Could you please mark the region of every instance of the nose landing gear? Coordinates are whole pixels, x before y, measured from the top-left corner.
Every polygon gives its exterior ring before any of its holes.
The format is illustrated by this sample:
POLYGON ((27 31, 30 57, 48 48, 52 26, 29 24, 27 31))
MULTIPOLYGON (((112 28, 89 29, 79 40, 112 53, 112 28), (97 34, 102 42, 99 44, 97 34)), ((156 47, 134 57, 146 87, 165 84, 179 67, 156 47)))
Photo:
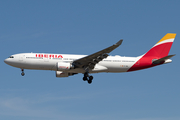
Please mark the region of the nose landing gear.
POLYGON ((25 75, 24 70, 25 69, 21 69, 22 73, 21 74, 23 77, 25 75))

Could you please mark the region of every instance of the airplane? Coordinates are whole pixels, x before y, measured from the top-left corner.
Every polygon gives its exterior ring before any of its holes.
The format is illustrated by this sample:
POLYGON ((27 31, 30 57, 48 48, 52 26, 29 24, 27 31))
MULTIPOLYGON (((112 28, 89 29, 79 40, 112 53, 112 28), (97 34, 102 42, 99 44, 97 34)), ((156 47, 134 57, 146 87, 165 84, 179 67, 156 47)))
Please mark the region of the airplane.
POLYGON ((24 69, 47 70, 51 70, 56 72, 56 77, 66 77, 74 75, 80 73, 84 74, 83 79, 83 80, 89 82, 87 83, 92 84, 93 76, 88 74, 95 73, 105 72, 110 73, 114 73, 129 72, 148 68, 172 62, 170 58, 174 56, 176 54, 172 55, 168 55, 171 47, 176 35, 176 33, 168 33, 153 46, 149 51, 142 55, 137 57, 122 57, 118 55, 113 56, 109 56, 108 52, 109 53, 115 49, 120 46, 123 40, 120 40, 115 44, 111 46, 93 54, 89 55, 82 55, 64 54, 60 54, 38 53, 23 53, 11 55, 10 57, 4 60, 5 63, 11 66, 15 67, 20 68, 22 72, 21 75, 25 76, 24 69))

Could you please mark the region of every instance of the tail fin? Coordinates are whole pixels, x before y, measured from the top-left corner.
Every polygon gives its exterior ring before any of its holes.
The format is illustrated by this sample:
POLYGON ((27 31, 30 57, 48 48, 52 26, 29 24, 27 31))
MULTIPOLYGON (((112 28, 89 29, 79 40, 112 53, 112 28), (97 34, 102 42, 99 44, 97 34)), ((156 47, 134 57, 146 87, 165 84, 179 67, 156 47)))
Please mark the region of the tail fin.
POLYGON ((168 54, 169 52, 176 35, 175 33, 167 33, 164 37, 151 48, 148 52, 141 56, 139 56, 137 61, 136 62, 128 71, 131 71, 143 69, 155 66, 161 64, 171 62, 171 60, 169 58, 173 57, 175 55, 169 55, 168 57, 168 54))
POLYGON ((163 57, 167 56, 169 52, 171 47, 176 35, 175 33, 167 33, 164 37, 151 48, 144 56, 145 57, 151 57, 149 56, 153 57, 157 57, 158 59, 163 57))

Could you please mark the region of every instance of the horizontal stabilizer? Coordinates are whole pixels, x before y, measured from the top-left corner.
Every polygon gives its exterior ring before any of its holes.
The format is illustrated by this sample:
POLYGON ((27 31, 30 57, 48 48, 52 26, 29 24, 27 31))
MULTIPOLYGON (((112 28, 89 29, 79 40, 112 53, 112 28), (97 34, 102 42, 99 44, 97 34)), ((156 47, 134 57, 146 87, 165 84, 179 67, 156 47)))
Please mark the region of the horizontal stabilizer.
POLYGON ((153 60, 153 64, 159 64, 166 61, 167 60, 174 56, 175 56, 175 54, 173 55, 169 55, 167 56, 154 61, 153 60))

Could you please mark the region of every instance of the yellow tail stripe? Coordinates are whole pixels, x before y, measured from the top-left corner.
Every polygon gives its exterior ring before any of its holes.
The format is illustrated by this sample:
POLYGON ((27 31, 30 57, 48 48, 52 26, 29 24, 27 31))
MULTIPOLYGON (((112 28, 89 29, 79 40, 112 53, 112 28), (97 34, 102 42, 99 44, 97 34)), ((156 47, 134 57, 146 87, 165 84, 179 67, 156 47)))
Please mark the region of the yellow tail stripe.
POLYGON ((176 35, 176 33, 168 33, 157 43, 155 44, 157 44, 168 39, 174 39, 176 35))

